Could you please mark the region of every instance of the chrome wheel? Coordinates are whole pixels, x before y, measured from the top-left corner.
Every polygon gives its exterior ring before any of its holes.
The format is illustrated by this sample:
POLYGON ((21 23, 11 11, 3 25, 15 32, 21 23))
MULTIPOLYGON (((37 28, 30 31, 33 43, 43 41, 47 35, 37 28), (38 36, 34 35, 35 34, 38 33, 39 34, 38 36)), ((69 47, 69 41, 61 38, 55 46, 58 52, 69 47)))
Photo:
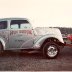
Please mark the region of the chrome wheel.
POLYGON ((57 46, 52 45, 48 47, 47 50, 47 55, 51 57, 55 57, 57 55, 58 51, 56 47, 57 46))
POLYGON ((56 43, 52 42, 47 42, 49 43, 46 43, 43 49, 43 55, 47 58, 52 59, 57 57, 60 51, 59 47, 56 43))

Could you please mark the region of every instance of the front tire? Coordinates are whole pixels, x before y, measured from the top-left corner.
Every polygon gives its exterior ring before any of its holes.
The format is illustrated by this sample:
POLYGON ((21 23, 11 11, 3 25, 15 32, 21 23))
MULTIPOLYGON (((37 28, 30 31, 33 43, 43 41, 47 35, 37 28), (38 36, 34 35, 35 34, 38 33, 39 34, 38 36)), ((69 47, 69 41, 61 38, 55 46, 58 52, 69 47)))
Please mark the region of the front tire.
POLYGON ((49 42, 45 44, 43 48, 43 54, 46 58, 53 59, 57 57, 59 53, 60 52, 59 47, 56 43, 52 42, 49 42))

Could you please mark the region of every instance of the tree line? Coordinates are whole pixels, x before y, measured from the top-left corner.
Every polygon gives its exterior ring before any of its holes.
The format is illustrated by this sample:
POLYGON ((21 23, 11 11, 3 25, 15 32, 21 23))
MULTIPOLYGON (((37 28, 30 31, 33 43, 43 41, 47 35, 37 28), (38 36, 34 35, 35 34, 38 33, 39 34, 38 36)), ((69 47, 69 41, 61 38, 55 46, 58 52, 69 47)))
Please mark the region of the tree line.
POLYGON ((60 27, 53 27, 56 28, 60 29, 61 33, 64 34, 72 34, 72 28, 60 27))

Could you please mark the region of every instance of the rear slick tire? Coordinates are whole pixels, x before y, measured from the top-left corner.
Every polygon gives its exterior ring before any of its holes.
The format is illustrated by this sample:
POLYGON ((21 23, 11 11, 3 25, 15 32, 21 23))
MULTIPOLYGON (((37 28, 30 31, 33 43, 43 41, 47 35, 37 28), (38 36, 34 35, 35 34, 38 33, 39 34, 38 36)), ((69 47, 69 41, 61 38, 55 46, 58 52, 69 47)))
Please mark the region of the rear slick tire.
POLYGON ((4 52, 3 49, 2 43, 0 43, 0 54, 2 54, 4 52))

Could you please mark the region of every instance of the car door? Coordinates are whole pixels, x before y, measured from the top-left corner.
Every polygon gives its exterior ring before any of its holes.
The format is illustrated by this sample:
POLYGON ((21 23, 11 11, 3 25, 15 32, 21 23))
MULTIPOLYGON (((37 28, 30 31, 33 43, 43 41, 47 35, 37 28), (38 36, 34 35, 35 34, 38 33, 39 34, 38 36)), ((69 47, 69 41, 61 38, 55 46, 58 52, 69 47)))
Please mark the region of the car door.
POLYGON ((10 30, 9 43, 9 47, 13 49, 14 47, 14 49, 17 48, 15 49, 24 48, 31 48, 33 45, 33 35, 31 26, 27 20, 11 20, 10 26, 10 30))

